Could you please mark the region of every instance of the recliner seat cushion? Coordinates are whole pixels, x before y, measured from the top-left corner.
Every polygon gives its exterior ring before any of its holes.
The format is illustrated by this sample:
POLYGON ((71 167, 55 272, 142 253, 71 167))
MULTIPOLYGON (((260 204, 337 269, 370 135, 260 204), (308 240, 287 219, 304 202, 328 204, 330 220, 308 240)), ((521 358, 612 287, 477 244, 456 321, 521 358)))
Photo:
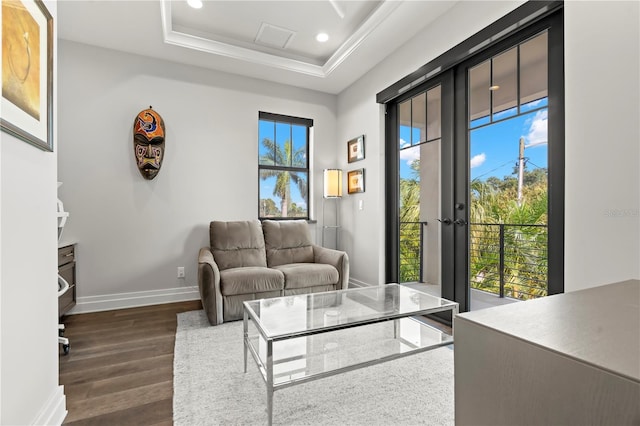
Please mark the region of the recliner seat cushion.
POLYGON ((312 243, 307 223, 303 220, 285 220, 281 221, 265 220, 262 223, 266 250, 267 266, 272 267, 286 264, 297 263, 314 263, 314 257, 312 243))
POLYGON ((220 271, 220 290, 223 296, 268 292, 275 291, 282 291, 284 287, 284 276, 283 272, 278 270, 264 267, 241 267, 239 268, 233 268, 220 271))
POLYGON ((295 263, 276 266, 272 269, 283 272, 286 285, 286 289, 304 288, 322 285, 336 285, 339 279, 339 274, 335 267, 327 264, 303 263, 295 263))
POLYGON ((231 268, 256 266, 261 267, 267 267, 264 236, 261 225, 257 219, 252 221, 233 221, 229 222, 219 221, 214 221, 210 223, 210 238, 211 250, 218 266, 221 271, 231 268))

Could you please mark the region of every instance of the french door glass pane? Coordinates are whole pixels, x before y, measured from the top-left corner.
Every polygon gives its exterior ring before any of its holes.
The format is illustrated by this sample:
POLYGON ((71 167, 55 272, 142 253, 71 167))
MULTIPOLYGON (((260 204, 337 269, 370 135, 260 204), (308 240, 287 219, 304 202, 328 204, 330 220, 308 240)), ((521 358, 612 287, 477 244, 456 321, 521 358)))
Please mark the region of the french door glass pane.
MULTIPOLYGON (((542 109, 470 131, 470 202, 469 235, 470 239, 469 270, 471 288, 508 298, 497 301, 501 304, 508 299, 525 299, 547 295, 547 181, 548 159, 547 128, 547 109, 542 109)), ((483 307, 482 303, 475 303, 483 298, 479 293, 472 293, 471 309, 483 307)))
POLYGON ((489 122, 491 103, 491 61, 487 60, 469 70, 469 114, 472 128, 489 122))
POLYGON ((400 229, 400 282, 418 282, 426 284, 422 289, 438 297, 441 293, 441 268, 440 229, 438 221, 440 217, 441 199, 441 107, 442 97, 440 84, 407 100, 399 105, 399 155, 400 195, 399 205, 400 229))
MULTIPOLYGON (((513 48, 497 56, 492 59, 492 83, 491 87, 492 95, 492 111, 494 115, 503 112, 507 112, 511 115, 517 113, 514 109, 517 105, 517 65, 517 48, 513 48)), ((494 120, 504 117, 507 114, 503 114, 499 117, 494 116, 494 120)))
POLYGON ((409 99, 399 104, 399 118, 398 116, 400 131, 400 136, 398 146, 400 150, 406 146, 411 145, 411 135, 412 131, 411 124, 412 119, 411 112, 411 99, 409 99))
POLYGON ((488 61, 492 63, 492 121, 478 125, 478 119, 471 115, 468 125, 469 155, 469 277, 471 290, 471 310, 547 295, 548 289, 548 143, 547 33, 545 32, 468 70, 468 75, 473 109, 473 81, 478 75, 477 67, 486 67, 488 61))
POLYGON ((520 45, 520 104, 526 104, 545 99, 548 95, 548 34, 545 32, 520 45))
MULTIPOLYGON (((416 282, 421 281, 420 270, 420 257, 422 252, 420 244, 420 144, 400 150, 400 198, 399 202, 400 214, 400 282, 416 282)), ((405 129, 400 133, 408 131, 405 129)))
POLYGON ((412 145, 420 144, 419 143, 427 140, 426 118, 426 93, 419 94, 411 99, 412 119, 412 136, 411 141, 412 145))
POLYGON ((441 86, 437 86, 427 92, 427 136, 426 140, 433 140, 441 138, 441 86))

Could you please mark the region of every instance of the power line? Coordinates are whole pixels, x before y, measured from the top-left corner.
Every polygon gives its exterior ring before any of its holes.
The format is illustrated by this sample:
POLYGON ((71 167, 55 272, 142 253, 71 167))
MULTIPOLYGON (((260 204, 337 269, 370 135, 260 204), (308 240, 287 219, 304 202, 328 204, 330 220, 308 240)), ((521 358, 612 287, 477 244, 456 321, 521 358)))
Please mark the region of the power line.
MULTIPOLYGON (((511 163, 514 163, 514 160, 509 160, 504 163, 491 170, 484 173, 475 177, 478 179, 500 169, 501 168, 511 163)), ((526 164, 530 164, 537 168, 546 168, 537 165, 534 163, 530 161, 529 157, 525 157, 525 162, 526 164)), ((515 161, 516 167, 518 163, 518 158, 515 161)))
MULTIPOLYGON (((477 179, 495 171, 513 162, 513 160, 510 160, 506 162, 491 170, 480 175, 476 176, 476 180, 477 179)), ((517 159, 516 160, 517 162, 517 159)))
POLYGON ((545 168, 547 167, 542 167, 537 165, 529 160, 528 159, 528 163, 532 164, 534 167, 539 168, 545 168))

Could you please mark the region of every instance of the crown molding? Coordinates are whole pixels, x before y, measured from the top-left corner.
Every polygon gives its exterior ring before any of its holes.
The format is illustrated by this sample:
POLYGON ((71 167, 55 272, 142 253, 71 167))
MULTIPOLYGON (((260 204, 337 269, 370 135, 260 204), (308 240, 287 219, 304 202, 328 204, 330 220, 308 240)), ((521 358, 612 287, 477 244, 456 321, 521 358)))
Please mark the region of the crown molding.
POLYGON ((402 1, 385 0, 365 21, 336 51, 322 67, 325 74, 327 76, 336 69, 364 43, 366 39, 370 37, 373 33, 400 5, 402 1))
POLYGON ((385 0, 363 23, 334 53, 323 65, 319 65, 297 59, 293 59, 212 39, 186 33, 173 28, 171 2, 170 0, 160 0, 163 37, 165 43, 207 53, 272 67, 320 78, 326 78, 333 72, 358 49, 391 14, 403 2, 394 0, 385 0))

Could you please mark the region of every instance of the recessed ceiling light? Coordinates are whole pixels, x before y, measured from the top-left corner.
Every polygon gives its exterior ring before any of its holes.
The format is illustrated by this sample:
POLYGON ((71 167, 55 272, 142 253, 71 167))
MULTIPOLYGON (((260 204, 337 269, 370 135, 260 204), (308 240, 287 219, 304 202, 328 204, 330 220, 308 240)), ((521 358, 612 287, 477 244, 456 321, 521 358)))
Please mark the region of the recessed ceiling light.
POLYGON ((202 0, 187 0, 188 5, 192 7, 192 8, 199 9, 203 7, 203 5, 202 0))
POLYGON ((316 40, 319 42, 324 42, 328 41, 329 37, 328 34, 324 33, 319 33, 318 35, 317 33, 316 40))

